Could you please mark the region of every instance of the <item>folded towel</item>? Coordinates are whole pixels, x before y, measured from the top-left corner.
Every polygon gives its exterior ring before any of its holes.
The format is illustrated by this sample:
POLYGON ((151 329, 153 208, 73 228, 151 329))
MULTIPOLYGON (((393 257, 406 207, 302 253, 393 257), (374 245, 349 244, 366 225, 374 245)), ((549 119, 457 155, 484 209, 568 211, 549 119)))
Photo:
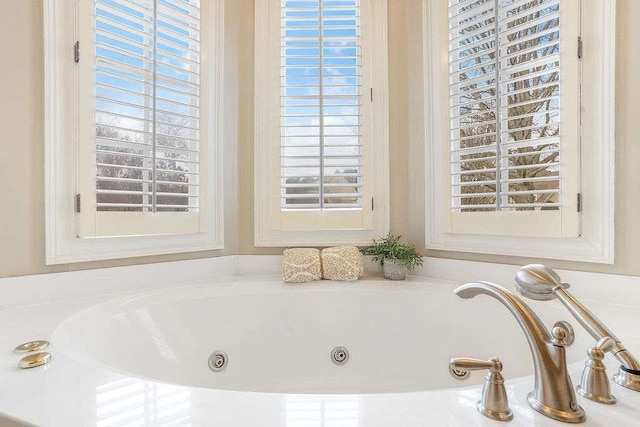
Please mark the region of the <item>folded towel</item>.
POLYGON ((364 257, 356 247, 352 246, 343 246, 341 247, 334 247, 323 249, 321 253, 322 262, 323 278, 329 280, 355 281, 364 274, 364 257))
POLYGON ((286 282, 299 283, 320 280, 322 276, 321 269, 320 250, 311 248, 295 248, 284 250, 283 257, 283 280, 286 282))

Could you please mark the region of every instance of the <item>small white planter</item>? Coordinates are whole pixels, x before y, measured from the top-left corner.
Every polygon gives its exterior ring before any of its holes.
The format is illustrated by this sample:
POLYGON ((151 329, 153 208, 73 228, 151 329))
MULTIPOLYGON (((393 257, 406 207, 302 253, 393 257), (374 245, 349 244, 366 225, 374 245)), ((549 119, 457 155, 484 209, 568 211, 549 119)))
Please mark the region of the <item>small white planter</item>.
POLYGON ((385 278, 391 280, 405 280, 407 272, 407 267, 391 259, 385 258, 383 264, 383 273, 385 278))

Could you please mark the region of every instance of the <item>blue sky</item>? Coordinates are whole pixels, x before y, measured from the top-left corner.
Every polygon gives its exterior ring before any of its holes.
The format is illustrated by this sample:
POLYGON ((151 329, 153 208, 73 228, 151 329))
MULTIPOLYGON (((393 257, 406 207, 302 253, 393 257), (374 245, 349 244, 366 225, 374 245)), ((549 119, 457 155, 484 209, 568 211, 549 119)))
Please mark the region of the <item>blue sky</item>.
MULTIPOLYGON (((107 0, 96 0, 96 33, 98 63, 96 67, 96 93, 98 110, 124 115, 141 120, 128 123, 141 129, 142 120, 150 116, 145 109, 145 96, 153 90, 151 79, 154 65, 158 77, 156 92, 158 108, 179 117, 192 115, 198 104, 199 90, 197 76, 199 72, 198 27, 191 24, 198 21, 190 16, 197 12, 197 8, 179 7, 180 1, 158 0, 159 11, 173 11, 173 17, 158 13, 156 58, 153 62, 153 34, 152 11, 135 5, 139 2, 107 0)), ((151 6, 151 1, 145 1, 147 5, 151 6)))

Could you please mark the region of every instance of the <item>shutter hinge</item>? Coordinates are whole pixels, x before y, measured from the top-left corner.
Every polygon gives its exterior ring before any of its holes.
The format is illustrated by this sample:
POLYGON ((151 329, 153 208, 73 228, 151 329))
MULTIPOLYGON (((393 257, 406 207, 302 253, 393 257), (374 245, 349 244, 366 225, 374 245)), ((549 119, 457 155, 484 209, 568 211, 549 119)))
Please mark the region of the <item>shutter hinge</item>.
POLYGON ((578 36, 577 45, 577 55, 580 60, 583 56, 583 42, 581 36, 578 36))
POLYGON ((75 209, 76 213, 80 213, 81 211, 81 194, 77 193, 75 197, 75 209))
POLYGON ((74 59, 75 63, 79 63, 80 57, 80 42, 78 41, 76 41, 74 45, 74 59))
POLYGON ((371 201, 371 209, 373 212, 374 208, 374 199, 372 196, 371 201))
POLYGON ((582 197, 581 193, 578 193, 577 196, 577 212, 581 212, 582 210, 582 197))
POLYGON ((373 101, 373 88, 370 88, 370 97, 372 103, 373 101))

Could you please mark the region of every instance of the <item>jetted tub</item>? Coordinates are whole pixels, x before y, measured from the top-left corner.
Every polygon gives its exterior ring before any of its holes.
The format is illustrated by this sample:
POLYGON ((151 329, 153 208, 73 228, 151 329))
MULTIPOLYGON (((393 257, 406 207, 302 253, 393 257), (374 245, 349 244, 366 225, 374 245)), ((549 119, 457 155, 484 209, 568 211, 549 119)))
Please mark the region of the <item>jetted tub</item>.
MULTIPOLYGON (((533 365, 527 341, 515 319, 499 302, 485 295, 466 301, 454 295, 451 286, 425 283, 366 281, 354 283, 319 282, 301 285, 254 281, 250 282, 177 287, 109 301, 82 311, 61 323, 51 337, 58 351, 72 359, 91 365, 147 379, 181 385, 224 390, 308 394, 357 394, 414 392, 481 384, 485 375, 475 372, 468 381, 457 381, 448 374, 448 362, 453 357, 470 357, 484 359, 497 355, 504 363, 504 375, 507 380, 533 374, 533 365), (212 372, 207 361, 213 351, 224 351, 229 359, 223 372, 212 372), (332 363, 331 350, 343 345, 351 356, 343 366, 332 363)), ((558 302, 528 302, 548 327, 558 320, 574 320, 558 302)), ((568 350, 568 364, 584 360, 586 347, 593 341, 577 327, 577 340, 568 350)))

